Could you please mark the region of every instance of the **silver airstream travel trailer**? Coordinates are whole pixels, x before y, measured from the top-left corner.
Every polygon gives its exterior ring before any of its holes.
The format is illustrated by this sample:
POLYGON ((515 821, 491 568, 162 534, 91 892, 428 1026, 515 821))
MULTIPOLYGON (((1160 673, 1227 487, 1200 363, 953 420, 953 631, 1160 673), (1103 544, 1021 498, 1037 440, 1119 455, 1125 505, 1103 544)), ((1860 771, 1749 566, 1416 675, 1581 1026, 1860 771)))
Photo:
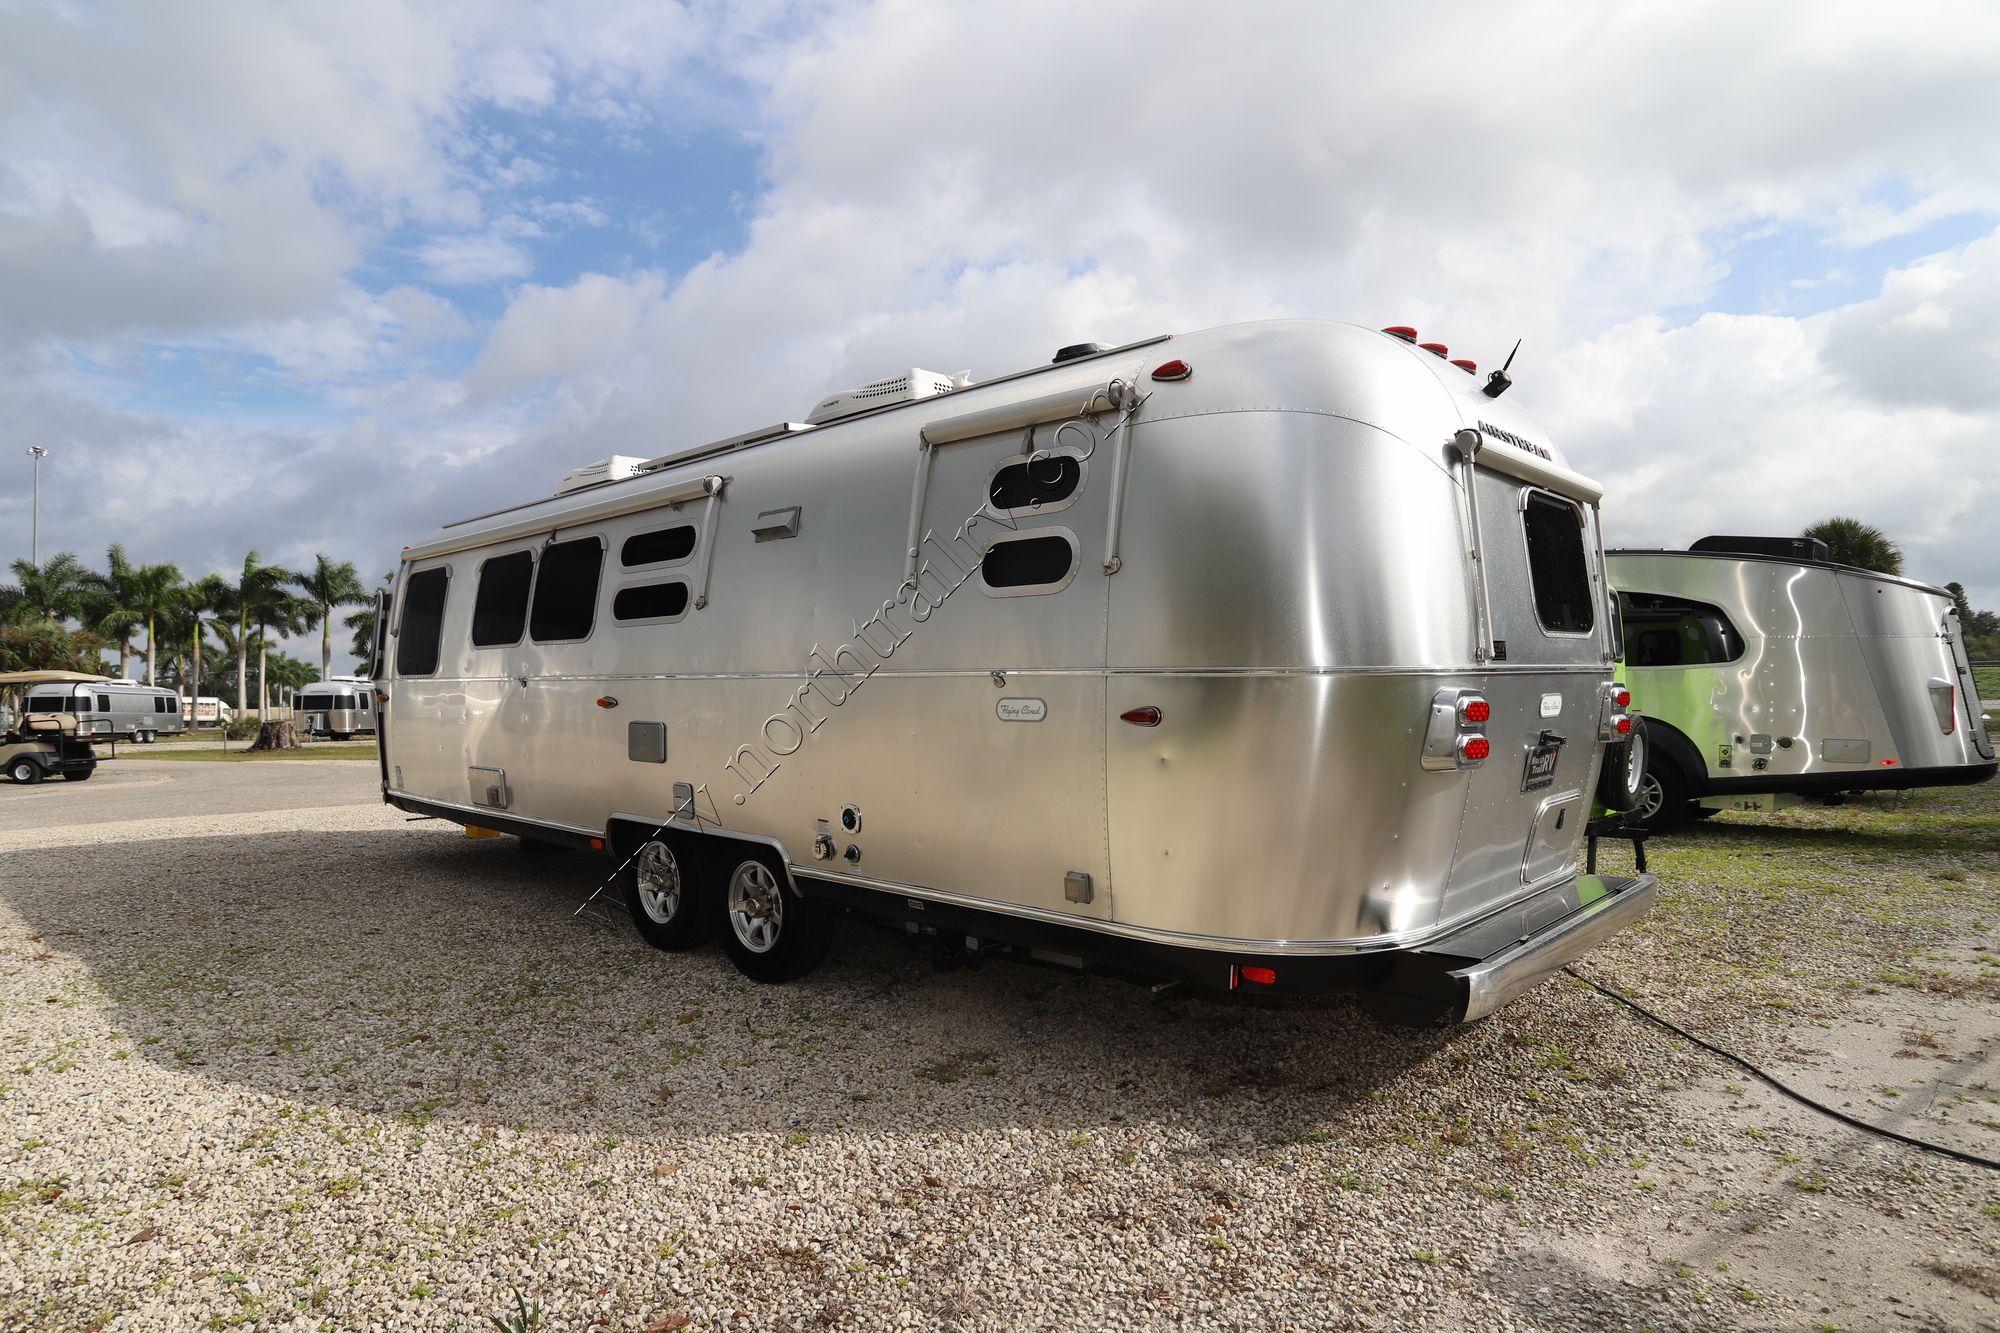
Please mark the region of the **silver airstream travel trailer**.
POLYGON ((34 689, 26 701, 29 713, 66 714, 77 717, 77 733, 95 741, 129 739, 137 743, 153 743, 162 734, 181 734, 186 728, 180 695, 174 690, 128 681, 101 680, 84 683, 45 684, 34 689))
POLYGON ((1827 561, 1824 544, 1792 538, 1710 537, 1683 551, 1612 551, 1607 564, 1623 610, 1627 676, 1650 746, 1640 804, 1644 823, 1669 828, 1686 814, 1727 808, 1767 810, 1805 796, 1979 782, 1993 776, 1997 765, 1950 595, 1942 589, 1827 561))
POLYGON ((302 688, 295 697, 294 712, 302 729, 312 735, 325 735, 337 740, 345 740, 356 734, 375 732, 372 684, 367 679, 358 677, 330 677, 302 688))
POLYGON ((1607 742, 1630 724, 1616 707, 1595 484, 1567 468, 1541 431, 1498 396, 1508 385, 1415 346, 1413 331, 1278 321, 1059 354, 1054 364, 978 385, 918 371, 825 400, 807 419, 642 461, 614 460, 550 497, 448 525, 403 552, 377 678, 385 799, 401 808, 534 839, 605 846, 620 865, 637 929, 662 948, 692 947, 713 931, 751 977, 785 981, 821 961, 837 909, 933 934, 941 959, 999 947, 1217 986, 1306 991, 1356 984, 1382 1009, 1413 1019, 1477 1018, 1649 909, 1653 879, 1579 876, 1574 867, 1607 742))

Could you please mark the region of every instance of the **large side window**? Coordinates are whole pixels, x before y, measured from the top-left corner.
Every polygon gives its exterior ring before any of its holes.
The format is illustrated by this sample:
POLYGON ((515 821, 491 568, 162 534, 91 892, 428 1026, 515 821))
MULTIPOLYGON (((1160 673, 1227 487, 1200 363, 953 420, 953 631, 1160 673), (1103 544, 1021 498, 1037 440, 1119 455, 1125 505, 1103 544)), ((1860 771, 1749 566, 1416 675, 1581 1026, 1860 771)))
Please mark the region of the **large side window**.
POLYGON ((481 565, 471 628, 471 642, 478 647, 514 645, 520 641, 527 621, 529 594, 534 568, 533 552, 523 550, 495 557, 481 565))
POLYGON ((530 635, 537 642, 575 641, 589 637, 593 626, 604 552, 602 541, 597 536, 555 543, 543 550, 530 616, 530 635))
POLYGON ((1581 512, 1574 504, 1541 491, 1528 492, 1523 514, 1532 590, 1539 622, 1545 631, 1556 634, 1587 634, 1594 628, 1595 618, 1581 512))
POLYGON ((433 674, 438 669, 442 628, 450 571, 444 567, 414 572, 407 581, 401 620, 398 628, 396 663, 398 675, 417 676, 433 674))
POLYGON ((1651 593, 1620 593, 1620 601, 1625 633, 1628 665, 1636 667, 1667 667, 1723 663, 1737 660, 1745 650, 1743 638, 1720 608, 1702 602, 1651 593))

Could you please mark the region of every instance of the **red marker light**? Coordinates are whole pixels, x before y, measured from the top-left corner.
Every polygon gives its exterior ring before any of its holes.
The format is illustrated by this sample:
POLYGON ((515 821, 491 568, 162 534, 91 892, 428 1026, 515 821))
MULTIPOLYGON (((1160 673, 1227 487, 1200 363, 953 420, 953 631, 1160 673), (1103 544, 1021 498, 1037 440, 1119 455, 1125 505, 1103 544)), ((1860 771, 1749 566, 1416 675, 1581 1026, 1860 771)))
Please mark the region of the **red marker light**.
POLYGON ((591 838, 590 845, 593 850, 603 850, 605 845, 604 840, 600 838, 591 838))
POLYGON ((1442 359, 1446 358, 1449 350, 1448 346, 1440 343, 1419 343, 1419 347, 1442 359))
POLYGON ((611 709, 617 707, 619 702, 615 697, 606 695, 595 699, 595 705, 601 709, 611 709))
POLYGON ((1154 381, 1169 382, 1185 381, 1192 376, 1192 366, 1184 360, 1175 359, 1161 365, 1153 370, 1151 377, 1154 381))
POLYGON ((1273 968, 1259 966, 1245 966, 1240 969, 1239 975, 1244 982, 1266 986, 1275 985, 1278 976, 1273 968))
POLYGON ((1409 343, 1415 343, 1418 336, 1417 330, 1410 326, 1386 326, 1381 331, 1409 343))
POLYGON ((1120 714, 1121 720, 1137 726, 1148 727, 1158 727, 1163 719, 1162 710, 1155 706, 1144 706, 1128 710, 1120 714))
POLYGON ((1472 762, 1480 762, 1489 757, 1491 750, 1490 742, 1483 736, 1473 736, 1461 741, 1460 752, 1462 759, 1472 762))
POLYGON ((1463 721, 1482 725, 1490 720, 1492 713, 1490 703, 1481 697, 1465 701, 1462 710, 1463 721))
POLYGON ((1622 709, 1629 706, 1632 698, 1629 690, 1622 685, 1614 684, 1611 695, 1611 701, 1615 707, 1622 709))
POLYGON ((1477 363, 1471 359, 1455 358, 1451 360, 1451 364, 1469 373, 1474 373, 1477 369, 1477 363))
POLYGON ((1887 767, 1896 765, 1898 761, 1894 759, 1885 759, 1881 761, 1881 765, 1887 767))
POLYGON ((1630 735, 1633 729, 1632 719, 1626 715, 1620 715, 1614 720, 1613 728, 1618 735, 1625 736, 1630 735))

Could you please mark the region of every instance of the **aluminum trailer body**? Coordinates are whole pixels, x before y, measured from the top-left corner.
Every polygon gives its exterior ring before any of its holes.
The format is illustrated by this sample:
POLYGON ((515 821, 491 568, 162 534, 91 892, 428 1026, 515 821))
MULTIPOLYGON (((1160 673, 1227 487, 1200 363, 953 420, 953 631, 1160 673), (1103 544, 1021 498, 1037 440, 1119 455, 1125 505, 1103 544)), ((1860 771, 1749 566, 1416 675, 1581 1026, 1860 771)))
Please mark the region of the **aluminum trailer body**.
POLYGON ((180 734, 186 730, 182 699, 175 690, 127 681, 104 681, 38 685, 28 694, 27 705, 29 713, 74 715, 78 720, 77 733, 93 741, 126 739, 149 744, 163 734, 180 734))
POLYGON ((1388 333, 1335 324, 1272 321, 1152 340, 807 426, 792 423, 641 463, 626 476, 445 527, 404 550, 376 663, 384 798, 403 809, 554 842, 600 842, 622 862, 638 927, 668 948, 704 933, 708 913, 746 973, 781 980, 817 960, 787 954, 782 933, 840 906, 970 949, 997 944, 1211 985, 1313 990, 1350 984, 1410 1018, 1478 1017, 1650 907, 1654 880, 1578 877, 1573 865, 1615 716, 1596 486, 1567 468, 1539 428, 1467 372, 1388 333))
POLYGON ((1642 798, 1649 822, 1666 827, 1689 803, 1759 795, 1830 796, 1845 792, 1976 783, 1995 775, 1995 755, 1950 595, 1930 585, 1820 560, 1739 550, 1611 551, 1607 561, 1623 614, 1627 680, 1645 723, 1650 748, 1648 790, 1642 798))
POLYGON ((301 729, 312 735, 326 735, 338 740, 345 740, 356 734, 372 734, 376 731, 372 684, 363 677, 332 677, 301 687, 294 699, 293 713, 301 729))

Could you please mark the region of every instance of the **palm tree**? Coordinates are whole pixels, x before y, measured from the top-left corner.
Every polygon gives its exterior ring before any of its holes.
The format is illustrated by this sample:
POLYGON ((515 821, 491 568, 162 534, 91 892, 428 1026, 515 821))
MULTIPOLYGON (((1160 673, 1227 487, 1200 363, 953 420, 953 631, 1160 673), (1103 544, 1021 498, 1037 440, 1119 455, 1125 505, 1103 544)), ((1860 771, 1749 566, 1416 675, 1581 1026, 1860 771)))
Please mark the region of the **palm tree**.
POLYGON ((252 604, 251 611, 256 623, 259 653, 259 719, 264 720, 269 710, 271 674, 269 668, 270 640, 273 633, 287 637, 306 631, 309 603, 289 591, 283 581, 285 573, 272 567, 279 578, 263 588, 262 595, 252 604))
POLYGON ((1810 525, 1801 532, 1802 537, 1824 541, 1834 562, 1892 575, 1901 574, 1903 559, 1901 551, 1881 530, 1855 519, 1844 517, 1833 517, 1810 525))
POLYGON ((304 593, 308 605, 306 624, 308 628, 316 626, 322 629, 322 679, 331 675, 332 649, 332 615, 334 607, 361 604, 371 600, 351 562, 333 562, 325 554, 318 554, 313 569, 293 573, 290 578, 304 593))
POLYGON ((262 564, 260 552, 252 549, 245 557, 239 580, 228 588, 223 608, 236 616, 235 632, 231 640, 237 660, 237 709, 248 709, 248 652, 252 639, 252 626, 261 623, 260 617, 268 614, 263 610, 285 596, 286 572, 278 566, 262 564))
POLYGON ((105 574, 90 574, 91 590, 83 619, 97 632, 117 643, 119 649, 120 679, 130 679, 130 661, 133 654, 132 641, 144 619, 143 613, 133 608, 132 581, 135 570, 120 543, 114 543, 107 549, 107 568, 105 574))
POLYGON ((29 561, 18 559, 11 564, 20 594, 21 609, 36 618, 60 623, 71 618, 81 618, 88 604, 92 575, 73 553, 64 552, 55 556, 38 568, 29 561))
POLYGON ((157 622, 159 617, 170 612, 181 604, 183 597, 183 578, 177 566, 169 563, 141 566, 131 572, 127 592, 132 610, 144 617, 147 633, 147 684, 157 684, 157 665, 158 651, 157 622))
POLYGON ((192 625, 190 637, 193 671, 194 697, 198 697, 199 686, 203 676, 203 658, 205 634, 204 615, 209 612, 226 610, 230 595, 229 584, 220 574, 209 573, 182 586, 182 607, 192 625))
POLYGON ((375 648, 377 614, 375 596, 387 590, 394 578, 394 571, 382 577, 381 585, 358 610, 344 617, 343 625, 351 631, 350 653, 366 666, 371 664, 375 648))

